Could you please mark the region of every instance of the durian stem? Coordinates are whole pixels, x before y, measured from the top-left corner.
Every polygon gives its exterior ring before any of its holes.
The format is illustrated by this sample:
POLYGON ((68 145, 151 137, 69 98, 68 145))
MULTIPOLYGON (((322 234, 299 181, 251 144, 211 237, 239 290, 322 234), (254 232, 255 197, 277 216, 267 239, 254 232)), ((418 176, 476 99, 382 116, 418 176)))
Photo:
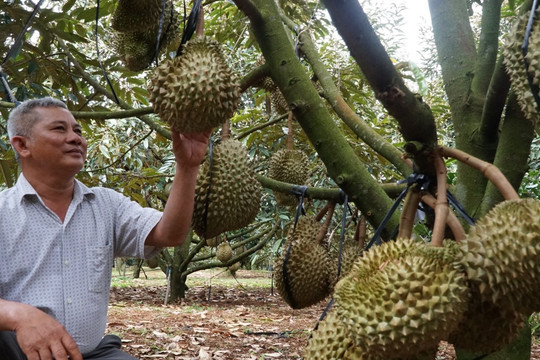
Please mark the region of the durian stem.
POLYGON ((328 231, 328 229, 332 219, 336 204, 335 202, 328 202, 329 205, 325 221, 319 232, 317 236, 316 241, 317 244, 321 244, 325 237, 328 231))
POLYGON ((227 140, 230 138, 230 122, 231 121, 227 120, 223 123, 222 128, 222 137, 221 135, 222 141, 227 140))
MULTIPOLYGON (((448 213, 447 223, 454 236, 455 240, 458 242, 465 240, 466 236, 466 233, 462 225, 456 216, 452 211, 448 213)), ((422 201, 432 208, 435 209, 437 201, 433 195, 429 194, 423 194, 422 197, 422 201)))
POLYGON ((195 32, 196 36, 203 36, 204 34, 204 10, 203 5, 201 2, 200 8, 197 19, 197 24, 195 32))
POLYGON ((359 220, 355 234, 355 240, 360 248, 363 249, 365 248, 365 244, 367 236, 367 223, 365 215, 361 215, 359 220))
POLYGON ((433 227, 433 233, 431 243, 432 246, 443 246, 444 234, 449 212, 449 208, 446 195, 447 185, 447 172, 445 164, 442 157, 436 156, 435 159, 435 168, 437 176, 437 197, 435 207, 435 219, 433 227))
POLYGON ((294 116, 292 111, 289 111, 288 118, 288 125, 287 144, 287 148, 288 150, 292 150, 294 149, 293 132, 293 116, 294 116))
POLYGON ((321 209, 317 214, 314 219, 318 222, 323 218, 326 213, 327 213, 330 206, 330 202, 327 202, 321 209))
POLYGON ((482 172, 484 176, 494 184, 501 193, 505 200, 516 200, 520 197, 505 176, 497 167, 490 163, 484 161, 464 152, 459 150, 441 146, 440 151, 441 156, 450 157, 454 158, 482 172))
POLYGON ((400 220, 398 238, 410 238, 413 231, 414 221, 419 202, 421 197, 419 192, 415 191, 412 187, 407 194, 404 203, 402 211, 400 220))

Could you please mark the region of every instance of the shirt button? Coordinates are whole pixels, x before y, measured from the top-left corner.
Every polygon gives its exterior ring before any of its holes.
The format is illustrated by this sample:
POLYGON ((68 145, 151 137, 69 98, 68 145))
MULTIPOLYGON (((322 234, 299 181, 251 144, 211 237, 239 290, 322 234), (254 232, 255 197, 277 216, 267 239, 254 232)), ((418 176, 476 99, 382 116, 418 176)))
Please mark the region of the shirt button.
POLYGON ((70 263, 69 260, 65 260, 64 263, 65 266, 69 266, 70 263))
POLYGON ((68 304, 71 304, 72 303, 72 299, 70 298, 68 298, 67 301, 68 304))

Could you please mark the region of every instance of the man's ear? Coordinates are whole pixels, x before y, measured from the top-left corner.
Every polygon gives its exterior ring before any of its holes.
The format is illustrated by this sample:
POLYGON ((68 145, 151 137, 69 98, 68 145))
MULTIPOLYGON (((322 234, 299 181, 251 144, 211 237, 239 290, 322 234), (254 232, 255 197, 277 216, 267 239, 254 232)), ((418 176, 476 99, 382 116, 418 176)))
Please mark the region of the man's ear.
POLYGON ((14 149, 19 155, 22 159, 30 154, 29 148, 28 150, 27 143, 28 139, 26 137, 22 136, 13 136, 11 140, 11 143, 14 149))

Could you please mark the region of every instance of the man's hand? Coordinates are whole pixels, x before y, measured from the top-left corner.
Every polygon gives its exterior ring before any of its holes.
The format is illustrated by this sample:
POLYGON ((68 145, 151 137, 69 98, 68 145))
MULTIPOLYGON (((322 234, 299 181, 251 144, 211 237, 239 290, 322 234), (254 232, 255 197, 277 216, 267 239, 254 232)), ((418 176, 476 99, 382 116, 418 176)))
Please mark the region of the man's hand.
POLYGON ((173 152, 177 162, 182 167, 198 167, 204 158, 208 144, 209 138, 212 131, 202 132, 204 133, 181 134, 176 131, 172 130, 173 152))
POLYGON ((69 355, 70 360, 82 360, 82 356, 74 340, 67 332, 64 327, 53 318, 42 311, 32 306, 24 304, 5 301, 2 301, 2 305, 7 304, 13 325, 9 329, 15 332, 19 345, 29 360, 67 360, 69 355))

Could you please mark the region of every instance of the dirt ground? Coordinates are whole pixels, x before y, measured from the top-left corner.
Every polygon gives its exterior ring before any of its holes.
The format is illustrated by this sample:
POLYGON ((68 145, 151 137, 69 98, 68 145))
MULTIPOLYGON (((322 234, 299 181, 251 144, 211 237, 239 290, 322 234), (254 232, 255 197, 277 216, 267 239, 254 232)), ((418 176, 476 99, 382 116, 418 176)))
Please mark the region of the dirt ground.
MULTIPOLYGON (((251 360, 274 359, 301 359, 311 331, 324 310, 326 303, 321 303, 306 309, 292 310, 276 293, 272 294, 271 288, 212 285, 200 285, 191 287, 185 300, 178 303, 164 305, 166 286, 120 287, 111 289, 108 331, 122 337, 123 349, 139 359, 150 359, 251 360)), ((454 360, 455 356, 452 346, 442 342, 436 360, 454 360)), ((540 359, 540 347, 535 343, 530 359, 540 359)), ((249 272, 240 271, 238 277, 250 277, 249 272)))

